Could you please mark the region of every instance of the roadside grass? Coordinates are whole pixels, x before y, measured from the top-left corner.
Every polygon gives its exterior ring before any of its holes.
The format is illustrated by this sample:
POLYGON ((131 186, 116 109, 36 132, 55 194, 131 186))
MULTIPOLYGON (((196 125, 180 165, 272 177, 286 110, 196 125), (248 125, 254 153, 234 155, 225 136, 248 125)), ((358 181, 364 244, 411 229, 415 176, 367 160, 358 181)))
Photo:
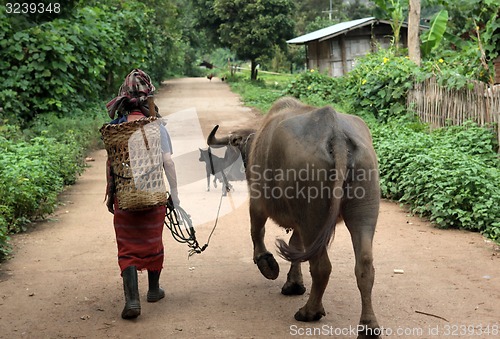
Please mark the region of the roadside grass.
POLYGON ((260 111, 262 114, 266 114, 274 102, 281 97, 284 96, 284 92, 290 81, 295 78, 296 75, 288 74, 275 74, 262 71, 258 73, 258 78, 255 82, 250 80, 250 70, 242 70, 227 78, 232 91, 233 91, 240 95, 243 101, 246 106, 253 107, 260 111))

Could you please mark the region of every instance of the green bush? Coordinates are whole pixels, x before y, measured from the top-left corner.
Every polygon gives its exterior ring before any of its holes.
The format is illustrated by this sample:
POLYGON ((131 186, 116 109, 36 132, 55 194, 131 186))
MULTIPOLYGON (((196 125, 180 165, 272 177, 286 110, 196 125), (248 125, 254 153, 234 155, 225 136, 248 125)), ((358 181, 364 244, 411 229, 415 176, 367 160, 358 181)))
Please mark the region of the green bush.
POLYGON ((0 262, 3 258, 7 257, 10 252, 11 248, 10 243, 9 245, 10 238, 8 235, 7 227, 7 223, 4 217, 3 218, 3 213, 1 209, 3 209, 3 205, 0 205, 0 262))
POLYGON ((89 103, 86 110, 77 110, 72 114, 64 117, 60 117, 56 114, 45 114, 35 119, 30 125, 29 129, 24 131, 23 135, 25 139, 30 139, 37 136, 48 136, 62 143, 73 143, 78 150, 75 154, 78 158, 75 162, 82 161, 85 152, 89 149, 94 149, 100 146, 100 135, 98 129, 110 119, 104 111, 105 104, 101 102, 99 103, 89 103))
POLYGON ((0 184, 3 194, 3 205, 6 210, 6 219, 9 231, 17 232, 23 230, 23 226, 32 218, 36 218, 51 212, 56 204, 57 194, 63 189, 63 179, 59 172, 60 166, 64 165, 63 153, 57 154, 58 151, 68 151, 59 145, 54 148, 55 139, 37 137, 30 144, 22 143, 12 144, 5 140, 0 140, 3 151, 0 157, 0 184))
POLYGON ((417 66, 406 57, 397 56, 393 49, 381 50, 377 53, 369 54, 356 61, 356 67, 345 76, 334 78, 321 74, 314 70, 303 73, 290 83, 285 94, 294 96, 311 104, 321 106, 325 104, 329 104, 348 112, 363 116, 371 116, 383 122, 393 117, 398 117, 406 115, 406 93, 412 88, 417 66))
POLYGON ((290 95, 302 100, 311 101, 311 97, 316 97, 318 101, 335 101, 342 96, 339 92, 339 84, 340 78, 334 78, 320 73, 313 69, 309 70, 309 71, 302 73, 289 83, 286 89, 286 94, 290 95))
POLYGON ((344 85, 347 89, 347 96, 352 103, 355 112, 367 112, 374 116, 379 121, 386 122, 389 118, 400 117, 406 115, 406 99, 408 91, 412 88, 415 74, 417 70, 416 64, 411 61, 406 57, 396 55, 395 51, 391 49, 382 50, 377 53, 366 55, 358 60, 353 70, 346 75, 344 85))
POLYGON ((479 231, 491 239, 500 240, 500 172, 500 162, 493 151, 496 147, 492 133, 486 129, 469 124, 465 126, 456 126, 429 133, 425 131, 416 131, 402 124, 393 124, 381 125, 372 129, 376 149, 379 159, 382 195, 387 198, 394 199, 409 205, 411 211, 420 215, 428 217, 439 228, 458 228, 479 231))
POLYGON ((76 177, 82 170, 84 164, 82 160, 84 150, 75 141, 74 132, 69 132, 65 141, 61 141, 48 137, 36 137, 28 142, 12 143, 3 138, 0 139, 0 145, 2 149, 0 156, 0 184, 3 194, 4 217, 9 225, 9 231, 20 231, 23 226, 31 220, 39 218, 53 211, 57 201, 57 196, 62 190, 65 185, 72 184, 76 181, 76 177))
MULTIPOLYGON (((347 88, 345 86, 345 79, 342 77, 334 78, 320 73, 314 70, 310 70, 310 71, 302 73, 292 80, 284 90, 283 95, 288 95, 293 96, 308 104, 319 107, 330 105, 336 109, 345 112, 353 112, 352 100, 348 96, 347 88)), ((357 112, 358 115, 364 116, 363 112, 357 112)))
POLYGON ((377 52, 366 55, 358 59, 354 68, 346 76, 333 78, 313 70, 301 74, 289 83, 283 95, 291 95, 313 105, 321 106, 327 104, 340 107, 342 111, 362 116, 366 118, 374 117, 381 122, 385 122, 390 119, 407 116, 406 101, 408 92, 413 86, 414 82, 420 82, 434 75, 441 86, 452 89, 461 88, 471 84, 475 74, 463 70, 462 74, 457 69, 459 63, 466 65, 467 56, 465 52, 454 55, 454 60, 449 54, 435 60, 424 60, 421 67, 417 67, 408 57, 398 55, 394 49, 382 49, 377 52))
POLYGON ((30 129, 21 132, 17 127, 6 125, 0 126, 1 135, 0 140, 0 190, 2 194, 2 201, 0 205, 0 260, 10 252, 8 232, 19 232, 25 230, 31 221, 41 218, 48 214, 52 213, 57 205, 57 196, 63 189, 65 185, 73 184, 85 166, 83 159, 87 150, 96 146, 96 140, 99 140, 98 129, 105 120, 103 109, 99 110, 95 107, 74 116, 59 118, 54 114, 47 114, 35 120, 30 129))
POLYGON ((2 43, 0 68, 5 71, 6 81, 0 85, 0 100, 6 113, 15 113, 8 116, 18 118, 21 123, 32 120, 37 115, 49 112, 69 113, 76 107, 77 101, 86 95, 94 96, 103 91, 105 82, 102 69, 106 66, 106 56, 112 52, 113 47, 113 38, 117 38, 116 34, 117 28, 109 24, 105 25, 102 18, 103 14, 99 9, 92 10, 87 8, 78 14, 78 18, 73 21, 65 19, 58 19, 20 31, 15 32, 9 29, 4 33, 5 37, 2 43), (110 50, 108 53, 105 48, 109 45, 110 50))

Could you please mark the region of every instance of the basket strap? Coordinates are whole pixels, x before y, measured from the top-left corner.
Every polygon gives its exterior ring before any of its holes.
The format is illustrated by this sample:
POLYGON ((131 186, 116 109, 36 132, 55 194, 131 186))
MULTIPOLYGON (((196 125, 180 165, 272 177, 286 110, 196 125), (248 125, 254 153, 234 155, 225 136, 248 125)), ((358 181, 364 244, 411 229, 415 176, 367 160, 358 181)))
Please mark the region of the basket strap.
POLYGON ((142 136, 147 150, 148 151, 150 150, 149 143, 144 129, 144 125, 141 125, 140 127, 142 136))
POLYGON ((149 113, 150 117, 155 117, 157 116, 156 113, 154 101, 154 97, 153 96, 149 96, 147 99, 148 104, 149 108, 149 113))

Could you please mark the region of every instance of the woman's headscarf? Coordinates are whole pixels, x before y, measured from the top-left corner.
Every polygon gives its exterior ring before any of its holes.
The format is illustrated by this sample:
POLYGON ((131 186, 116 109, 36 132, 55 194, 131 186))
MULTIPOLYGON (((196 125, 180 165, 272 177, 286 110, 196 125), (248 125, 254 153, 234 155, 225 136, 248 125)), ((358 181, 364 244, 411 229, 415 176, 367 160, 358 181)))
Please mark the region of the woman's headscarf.
POLYGON ((131 107, 139 109, 145 116, 149 116, 149 109, 147 103, 147 98, 152 96, 155 90, 155 88, 149 75, 140 69, 135 69, 128 74, 118 92, 119 95, 106 104, 106 108, 111 119, 114 119, 117 111, 119 115, 123 116, 128 114, 131 107))

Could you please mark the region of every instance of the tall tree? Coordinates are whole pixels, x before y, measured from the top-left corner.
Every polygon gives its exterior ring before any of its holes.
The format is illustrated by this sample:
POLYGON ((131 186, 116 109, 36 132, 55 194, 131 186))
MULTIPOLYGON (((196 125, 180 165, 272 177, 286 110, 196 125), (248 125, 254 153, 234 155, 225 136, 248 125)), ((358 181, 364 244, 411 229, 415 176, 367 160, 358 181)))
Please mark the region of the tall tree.
POLYGON ((418 65, 420 65, 421 58, 420 53, 420 42, 419 35, 420 19, 420 15, 421 5, 420 0, 410 0, 409 5, 408 35, 408 51, 410 60, 414 61, 418 65))
POLYGON ((220 20, 220 24, 218 27, 219 38, 221 43, 235 52, 240 59, 251 60, 251 79, 256 81, 257 77, 256 69, 258 58, 272 55, 274 45, 279 45, 286 49, 286 40, 293 37, 293 30, 294 24, 291 18, 293 10, 293 4, 291 0, 214 0, 214 13, 220 20))

